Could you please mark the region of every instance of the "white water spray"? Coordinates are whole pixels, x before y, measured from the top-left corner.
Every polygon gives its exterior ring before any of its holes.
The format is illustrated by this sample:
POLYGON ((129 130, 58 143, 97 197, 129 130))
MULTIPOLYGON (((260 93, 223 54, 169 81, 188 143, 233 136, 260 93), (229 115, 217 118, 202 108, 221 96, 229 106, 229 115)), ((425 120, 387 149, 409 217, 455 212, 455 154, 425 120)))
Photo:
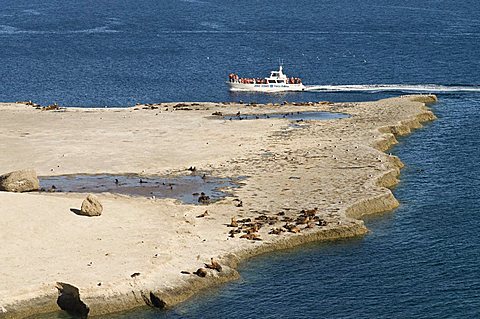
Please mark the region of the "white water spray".
POLYGON ((318 92, 366 92, 370 93, 387 92, 421 93, 480 93, 480 86, 453 86, 429 84, 419 84, 415 85, 405 84, 373 84, 369 85, 308 85, 303 91, 318 92))

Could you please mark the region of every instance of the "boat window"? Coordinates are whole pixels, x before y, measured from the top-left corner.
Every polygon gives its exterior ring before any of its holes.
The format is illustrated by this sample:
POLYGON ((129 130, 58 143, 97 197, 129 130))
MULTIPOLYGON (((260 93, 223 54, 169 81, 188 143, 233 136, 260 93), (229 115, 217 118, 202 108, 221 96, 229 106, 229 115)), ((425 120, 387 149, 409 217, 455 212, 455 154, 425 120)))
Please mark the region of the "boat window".
POLYGON ((274 80, 268 80, 268 83, 276 83, 276 81, 274 80))
POLYGON ((277 83, 284 83, 284 80, 278 80, 277 83))

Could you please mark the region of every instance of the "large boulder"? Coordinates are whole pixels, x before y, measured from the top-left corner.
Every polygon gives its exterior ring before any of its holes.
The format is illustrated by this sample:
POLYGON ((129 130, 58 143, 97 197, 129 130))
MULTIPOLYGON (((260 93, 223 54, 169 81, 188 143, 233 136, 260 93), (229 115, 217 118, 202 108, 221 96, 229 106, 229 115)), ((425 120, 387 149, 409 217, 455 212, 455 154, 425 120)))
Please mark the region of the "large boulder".
POLYGON ((17 171, 11 172, 0 176, 0 191, 17 192, 21 192, 34 191, 39 189, 39 181, 36 172, 33 170, 19 170, 17 171))
POLYGON ((69 314, 76 318, 84 319, 88 317, 89 308, 80 298, 79 289, 76 287, 67 283, 57 282, 55 286, 58 290, 58 294, 57 303, 60 308, 65 311, 69 314))
POLYGON ((81 215, 90 216, 100 216, 103 210, 103 206, 102 205, 99 201, 97 197, 92 194, 88 194, 87 198, 82 202, 80 213, 81 215))

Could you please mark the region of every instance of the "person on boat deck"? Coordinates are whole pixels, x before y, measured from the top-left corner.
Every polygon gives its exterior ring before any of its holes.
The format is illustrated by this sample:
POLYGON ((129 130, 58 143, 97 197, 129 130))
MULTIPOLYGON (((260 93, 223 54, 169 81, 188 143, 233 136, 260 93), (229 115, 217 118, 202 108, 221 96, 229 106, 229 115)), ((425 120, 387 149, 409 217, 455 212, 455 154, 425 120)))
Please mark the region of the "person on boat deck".
POLYGON ((235 73, 231 73, 229 76, 230 82, 235 82, 238 78, 238 77, 235 73))

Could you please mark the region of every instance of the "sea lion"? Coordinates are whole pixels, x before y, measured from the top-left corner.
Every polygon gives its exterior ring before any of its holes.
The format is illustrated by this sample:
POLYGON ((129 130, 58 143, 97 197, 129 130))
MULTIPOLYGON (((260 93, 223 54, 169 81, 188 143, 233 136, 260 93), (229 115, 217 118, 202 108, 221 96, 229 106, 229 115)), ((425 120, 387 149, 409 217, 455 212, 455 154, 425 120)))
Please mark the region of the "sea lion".
POLYGON ((315 216, 318 210, 318 209, 316 206, 314 209, 306 210, 305 212, 306 216, 310 216, 311 217, 315 216))
POLYGON ((314 228, 316 224, 311 222, 309 222, 305 227, 305 229, 314 228))
POLYGON ((282 221, 287 222, 292 222, 293 220, 294 219, 288 216, 285 216, 282 220, 282 221))
POLYGON ((202 191, 198 199, 198 203, 205 204, 209 204, 210 202, 210 197, 208 196, 203 192, 202 191))
POLYGON ((197 269, 195 272, 192 273, 195 274, 200 277, 206 277, 207 273, 206 269, 202 268, 197 269))
POLYGON ((198 218, 202 218, 208 216, 209 214, 207 210, 205 210, 205 212, 195 217, 198 218))
POLYGON ((327 221, 322 219, 319 219, 318 222, 318 226, 325 226, 327 225, 327 221))
MULTIPOLYGON (((239 228, 235 229, 233 229, 229 231, 229 234, 232 234, 230 235, 234 234, 241 233, 241 229, 239 228)), ((233 237, 232 235, 231 237, 233 237)))
POLYGON ((255 223, 256 224, 253 224, 250 228, 246 229, 246 233, 249 234, 251 234, 259 231, 260 227, 259 224, 255 223))
POLYGON ((260 240, 258 241, 262 240, 259 236, 258 234, 254 233, 247 233, 249 234, 245 234, 241 236, 240 237, 240 238, 244 238, 250 240, 260 240))
POLYGON ((211 262, 212 263, 208 264, 206 262, 205 267, 209 269, 213 269, 219 272, 223 271, 222 270, 222 266, 216 261, 215 261, 213 257, 211 258, 211 262))
POLYGON ((237 223, 236 219, 234 215, 231 219, 231 223, 227 226, 230 227, 238 227, 238 221, 237 223))
POLYGON ((289 229, 289 231, 293 233, 300 233, 300 231, 301 231, 299 227, 295 226, 289 229))
POLYGON ((234 238, 236 233, 237 234, 238 234, 242 232, 241 228, 236 228, 238 229, 233 229, 228 232, 229 234, 228 238, 229 237, 234 238))
POLYGON ((274 228, 269 232, 269 234, 280 235, 283 231, 284 233, 284 229, 282 228, 274 228))
POLYGON ((310 220, 310 218, 309 217, 301 216, 297 218, 295 222, 296 222, 297 225, 303 224, 307 224, 310 220))

